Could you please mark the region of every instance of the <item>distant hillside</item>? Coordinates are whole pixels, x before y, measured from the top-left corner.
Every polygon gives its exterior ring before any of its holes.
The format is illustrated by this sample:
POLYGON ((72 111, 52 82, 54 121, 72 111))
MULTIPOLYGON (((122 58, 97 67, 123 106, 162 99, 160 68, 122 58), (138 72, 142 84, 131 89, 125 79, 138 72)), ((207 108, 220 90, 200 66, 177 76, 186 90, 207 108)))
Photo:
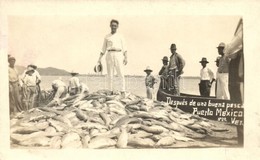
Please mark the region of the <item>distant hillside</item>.
MULTIPOLYGON (((37 68, 37 72, 38 71, 40 75, 60 76, 70 75, 71 74, 67 71, 62 69, 59 69, 51 67, 46 67, 48 68, 37 68)), ((16 66, 17 70, 18 70, 19 74, 22 74, 26 68, 27 67, 21 66, 16 66)))

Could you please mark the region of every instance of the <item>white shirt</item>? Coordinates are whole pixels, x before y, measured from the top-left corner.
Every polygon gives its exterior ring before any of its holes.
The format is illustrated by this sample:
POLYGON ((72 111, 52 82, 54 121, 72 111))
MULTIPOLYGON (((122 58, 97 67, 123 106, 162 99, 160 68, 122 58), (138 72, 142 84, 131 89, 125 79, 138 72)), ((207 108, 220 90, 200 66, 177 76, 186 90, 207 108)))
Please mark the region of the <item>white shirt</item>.
POLYGON ((127 50, 123 36, 121 34, 117 33, 111 34, 111 33, 107 35, 104 40, 102 49, 102 53, 106 53, 106 51, 111 50, 120 50, 124 53, 127 50))
POLYGON ((79 78, 74 76, 74 77, 71 78, 69 82, 69 87, 72 88, 79 88, 80 86, 79 78))
POLYGON ((89 89, 86 84, 82 83, 80 83, 81 93, 84 93, 85 91, 89 91, 89 89))
POLYGON ((210 80, 214 78, 214 73, 211 71, 213 70, 211 70, 207 67, 203 68, 202 68, 200 72, 200 73, 201 80, 210 80))
POLYGON ((57 88, 66 86, 66 84, 62 81, 58 79, 56 81, 55 79, 52 83, 53 86, 57 88))
POLYGON ((23 79, 24 84, 27 86, 36 86, 36 82, 37 80, 36 76, 31 75, 31 76, 27 74, 26 74, 24 78, 23 79))
POLYGON ((9 74, 9 81, 11 82, 15 82, 19 80, 18 72, 17 72, 16 68, 12 68, 10 66, 8 70, 9 74))
MULTIPOLYGON (((34 76, 37 80, 37 82, 42 79, 41 78, 41 77, 38 71, 36 70, 33 71, 35 72, 31 75, 34 76)), ((23 80, 26 75, 26 73, 27 69, 26 69, 21 76, 21 80, 22 78, 23 80)))

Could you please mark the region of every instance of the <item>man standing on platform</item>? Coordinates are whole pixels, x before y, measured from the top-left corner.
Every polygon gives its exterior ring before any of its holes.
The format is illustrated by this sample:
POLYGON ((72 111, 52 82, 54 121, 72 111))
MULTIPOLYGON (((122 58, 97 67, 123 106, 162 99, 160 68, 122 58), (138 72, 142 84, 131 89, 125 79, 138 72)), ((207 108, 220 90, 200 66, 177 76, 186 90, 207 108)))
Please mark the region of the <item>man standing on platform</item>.
POLYGON ((230 59, 225 55, 224 54, 225 43, 221 42, 217 48, 218 50, 218 52, 221 57, 219 59, 219 66, 217 72, 218 70, 217 77, 217 93, 216 97, 219 99, 224 99, 228 100, 230 99, 229 88, 228 89, 229 83, 228 85, 229 79, 229 65, 230 59))
POLYGON ((101 63, 101 59, 106 52, 107 52, 106 59, 107 68, 108 80, 108 87, 112 92, 114 88, 113 85, 114 70, 116 70, 118 76, 119 76, 121 84, 120 90, 123 95, 125 94, 125 79, 123 69, 123 65, 127 65, 127 51, 125 43, 123 38, 117 31, 119 25, 118 21, 113 19, 110 23, 111 33, 106 36, 104 40, 103 47, 99 58, 98 63, 101 63))
POLYGON ((170 57, 169 66, 169 70, 170 68, 174 77, 175 84, 174 87, 174 91, 175 95, 179 96, 180 94, 180 75, 183 74, 183 69, 185 65, 185 62, 181 55, 176 52, 177 48, 176 49, 176 44, 171 44, 171 48, 170 48, 172 55, 170 57))

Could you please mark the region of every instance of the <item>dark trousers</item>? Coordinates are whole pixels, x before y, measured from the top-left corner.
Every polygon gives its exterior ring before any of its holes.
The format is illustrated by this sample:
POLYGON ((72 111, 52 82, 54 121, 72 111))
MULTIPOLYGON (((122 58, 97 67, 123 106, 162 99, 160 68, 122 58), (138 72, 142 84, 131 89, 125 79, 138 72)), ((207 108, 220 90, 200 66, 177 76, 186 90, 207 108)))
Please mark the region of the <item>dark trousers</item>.
POLYGON ((209 80, 201 80, 199 84, 199 87, 200 95, 204 97, 209 97, 210 96, 211 84, 209 80))

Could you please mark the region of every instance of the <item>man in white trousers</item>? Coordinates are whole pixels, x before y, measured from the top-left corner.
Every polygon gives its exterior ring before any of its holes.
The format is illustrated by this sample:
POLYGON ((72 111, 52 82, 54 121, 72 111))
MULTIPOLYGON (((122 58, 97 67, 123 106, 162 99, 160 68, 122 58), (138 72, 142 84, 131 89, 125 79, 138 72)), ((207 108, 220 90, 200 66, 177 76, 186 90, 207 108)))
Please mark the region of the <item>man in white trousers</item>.
POLYGON ((119 24, 120 23, 116 20, 112 19, 110 23, 111 33, 105 36, 103 45, 98 62, 99 63, 101 63, 101 59, 106 52, 107 75, 108 73, 108 86, 109 90, 113 91, 114 89, 113 84, 114 70, 116 70, 118 76, 119 76, 121 84, 120 89, 121 93, 125 95, 125 79, 123 69, 123 65, 127 65, 127 51, 124 39, 117 31, 119 24))
POLYGON ((219 59, 219 64, 217 72, 217 93, 216 98, 220 99, 224 99, 229 100, 230 98, 229 87, 228 89, 229 83, 228 85, 229 77, 229 66, 230 58, 227 57, 224 53, 225 43, 221 42, 217 48, 218 50, 218 52, 221 57, 219 59))

